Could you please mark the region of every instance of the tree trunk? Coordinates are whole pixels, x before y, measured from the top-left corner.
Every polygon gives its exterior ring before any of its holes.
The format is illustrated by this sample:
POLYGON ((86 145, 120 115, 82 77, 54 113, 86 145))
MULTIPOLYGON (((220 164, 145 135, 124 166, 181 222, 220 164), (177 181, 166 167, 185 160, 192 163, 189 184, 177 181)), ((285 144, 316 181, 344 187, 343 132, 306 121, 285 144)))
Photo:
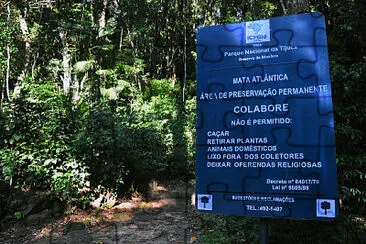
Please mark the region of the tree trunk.
POLYGON ((19 16, 19 22, 21 30, 23 35, 23 39, 25 43, 25 53, 24 68, 22 73, 18 78, 19 81, 23 81, 27 74, 31 58, 31 45, 29 32, 27 24, 25 18, 21 13, 19 16))
POLYGON ((127 36, 129 39, 132 51, 134 57, 136 57, 137 53, 137 51, 135 45, 133 41, 133 35, 131 31, 130 30, 129 26, 127 26, 127 36))
POLYGON ((5 85, 6 87, 6 91, 7 99, 10 100, 9 88, 9 84, 10 70, 10 57, 11 59, 10 48, 8 44, 7 46, 7 66, 6 77, 6 81, 5 85))
POLYGON ((62 60, 63 70, 64 74, 63 75, 61 78, 63 82, 63 88, 64 92, 66 95, 69 94, 71 81, 71 70, 70 63, 71 57, 70 50, 67 43, 67 33, 62 31, 59 34, 60 38, 62 42, 63 48, 62 52, 63 62, 62 60))
MULTIPOLYGON (((0 110, 2 107, 2 102, 5 97, 4 91, 5 92, 6 90, 6 95, 8 100, 10 99, 9 88, 10 69, 10 62, 11 56, 9 43, 7 43, 7 62, 6 77, 4 87, 3 86, 2 82, 1 85, 1 99, 0 110)), ((8 4, 7 7, 8 12, 7 19, 7 25, 9 24, 11 12, 10 9, 10 4, 8 4)))
POLYGON ((176 120, 176 128, 173 134, 173 139, 174 143, 173 154, 174 160, 176 165, 175 168, 185 179, 188 171, 187 158, 186 159, 187 152, 185 130, 184 126, 186 121, 185 106, 185 88, 187 76, 187 68, 186 64, 187 60, 187 30, 186 15, 187 1, 183 0, 180 6, 178 3, 178 11, 180 11, 180 15, 178 17, 181 21, 182 25, 178 27, 183 27, 183 34, 178 34, 178 38, 176 44, 181 45, 179 40, 183 40, 183 50, 178 52, 177 58, 174 59, 174 74, 178 79, 180 86, 179 95, 178 93, 176 104, 177 102, 177 110, 178 114, 176 120))
POLYGON ((91 16, 90 14, 92 26, 95 27, 96 25, 96 23, 94 15, 94 1, 90 1, 90 10, 91 16))
POLYGON ((124 34, 124 30, 122 26, 121 29, 119 44, 119 51, 122 51, 123 42, 124 34))
POLYGON ((288 0, 288 10, 289 8, 288 14, 296 14, 309 11, 309 0, 288 0))
POLYGON ((108 4, 107 0, 104 0, 103 3, 103 7, 102 11, 100 15, 99 21, 98 21, 99 23, 98 38, 101 38, 103 34, 104 29, 106 25, 106 14, 107 2, 108 4))
POLYGON ((280 2, 283 12, 284 15, 287 15, 287 13, 285 5, 283 0, 280 0, 280 2))

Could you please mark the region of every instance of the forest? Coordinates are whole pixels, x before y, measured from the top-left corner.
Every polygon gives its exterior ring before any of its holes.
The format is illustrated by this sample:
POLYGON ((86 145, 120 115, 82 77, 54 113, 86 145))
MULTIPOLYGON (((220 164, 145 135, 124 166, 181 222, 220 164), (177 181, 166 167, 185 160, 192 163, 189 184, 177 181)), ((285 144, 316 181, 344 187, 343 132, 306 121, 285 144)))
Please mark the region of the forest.
MULTIPOLYGON (((178 179, 184 182, 195 178, 196 68, 196 43, 197 31, 204 26, 240 22, 294 14, 318 11, 324 14, 326 19, 329 56, 335 123, 339 198, 341 203, 341 221, 336 226, 344 232, 350 228, 357 228, 354 220, 366 215, 366 133, 366 5, 366 1, 284 0, 220 0, 44 0, 2 0, 0 4, 0 171, 0 222, 19 219, 8 205, 13 193, 23 190, 35 190, 45 192, 49 198, 57 199, 69 209, 75 207, 86 210, 100 194, 111 194, 118 197, 127 197, 136 191, 144 192, 152 180, 165 182, 178 179)), ((209 243, 238 243, 240 232, 235 232, 229 227, 234 225, 246 228, 253 225, 254 219, 244 220, 233 217, 210 216, 202 218, 203 238, 209 243), (222 227, 223 232, 211 232, 211 225, 222 227)), ((299 223, 287 222, 281 226, 292 225, 295 230, 312 229, 312 222, 308 222, 305 227, 299 223)), ((340 243, 346 240, 344 235, 340 234, 333 238, 340 243)), ((358 233, 353 241, 361 241, 358 233)), ((283 235, 276 238, 291 238, 283 235)))

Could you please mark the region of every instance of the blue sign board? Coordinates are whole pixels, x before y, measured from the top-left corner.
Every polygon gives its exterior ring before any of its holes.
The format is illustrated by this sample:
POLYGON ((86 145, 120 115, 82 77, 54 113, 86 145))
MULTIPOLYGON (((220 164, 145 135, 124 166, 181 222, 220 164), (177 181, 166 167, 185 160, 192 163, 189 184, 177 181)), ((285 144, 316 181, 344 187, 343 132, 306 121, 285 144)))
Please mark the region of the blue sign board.
POLYGON ((320 13, 312 13, 201 28, 198 33, 197 45, 197 123, 196 190, 197 208, 203 212, 262 217, 308 219, 331 219, 336 217, 338 209, 334 128, 327 45, 324 16, 320 13))

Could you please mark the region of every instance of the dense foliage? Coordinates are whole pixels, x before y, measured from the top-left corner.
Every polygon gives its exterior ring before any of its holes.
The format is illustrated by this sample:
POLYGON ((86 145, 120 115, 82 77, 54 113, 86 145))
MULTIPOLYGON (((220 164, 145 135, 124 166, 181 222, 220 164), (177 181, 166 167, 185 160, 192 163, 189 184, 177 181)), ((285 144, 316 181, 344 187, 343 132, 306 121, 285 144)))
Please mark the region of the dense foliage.
MULTIPOLYGON (((208 25, 236 22, 311 11, 321 11, 326 15, 327 24, 336 131, 339 192, 343 210, 351 214, 365 213, 366 199, 365 109, 366 73, 366 8, 364 1, 250 1, 164 0, 112 1, 106 0, 84 1, 56 1, 0 1, 0 95, 0 183, 10 185, 12 190, 19 188, 42 189, 67 203, 85 206, 95 197, 96 192, 104 191, 122 194, 138 188, 142 189, 152 179, 190 177, 194 176, 195 148, 195 39, 198 28, 208 25)), ((225 224, 235 220, 227 219, 225 224)))
MULTIPOLYGON (((269 226, 269 243, 354 243, 363 243, 366 241, 365 230, 361 227, 363 222, 358 222, 348 216, 341 215, 336 220, 331 222, 277 219, 264 219, 263 222, 269 226)), ((260 223, 259 218, 235 216, 206 215, 201 217, 204 228, 202 231, 202 243, 259 243, 260 239, 260 223)))
POLYGON ((154 1, 138 1, 119 5, 117 1, 53 1, 49 2, 31 1, 1 2, 0 22, 2 29, 0 53, 1 75, 1 122, 0 177, 2 184, 9 184, 12 189, 41 189, 69 204, 84 206, 101 192, 110 192, 114 194, 125 194, 135 190, 143 190, 151 179, 165 179, 192 177, 194 166, 194 125, 195 121, 194 74, 192 69, 188 72, 182 65, 194 65, 193 55, 186 50, 183 54, 182 45, 192 48, 193 39, 178 36, 174 29, 183 27, 182 13, 177 10, 183 7, 180 2, 161 4, 154 1))

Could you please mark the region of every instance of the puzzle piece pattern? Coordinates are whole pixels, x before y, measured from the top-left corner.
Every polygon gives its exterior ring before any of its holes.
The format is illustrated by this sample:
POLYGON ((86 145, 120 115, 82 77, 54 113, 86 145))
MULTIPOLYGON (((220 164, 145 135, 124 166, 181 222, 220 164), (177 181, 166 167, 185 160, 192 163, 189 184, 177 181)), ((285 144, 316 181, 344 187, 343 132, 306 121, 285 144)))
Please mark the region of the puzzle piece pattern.
MULTIPOLYGON (((216 212, 266 217, 315 218, 315 213, 305 214, 311 204, 315 209, 315 198, 336 197, 335 152, 333 115, 329 79, 326 35, 324 27, 324 16, 319 13, 283 17, 271 19, 271 40, 260 45, 246 44, 246 23, 232 24, 205 28, 200 31, 197 47, 198 60, 197 113, 197 170, 198 174, 197 185, 197 194, 202 193, 213 194, 216 212), (241 138, 253 138, 265 135, 269 141, 264 145, 276 145, 279 153, 292 153, 301 152, 305 155, 303 161, 322 162, 322 169, 306 168, 285 169, 257 168, 244 169, 230 168, 206 168, 205 164, 209 155, 207 148, 214 145, 207 143, 207 132, 213 130, 230 130, 230 137, 241 138), (274 89, 278 92, 281 88, 310 87, 326 87, 325 91, 311 94, 289 95, 252 96, 239 99, 235 98, 218 99, 217 96, 227 91, 274 89), (271 190, 263 181, 268 178, 282 179, 318 179, 321 184, 313 185, 308 193, 271 190), (232 108, 236 106, 254 106, 260 104, 283 104, 287 103, 290 111, 253 115, 245 113, 235 113, 232 108), (265 119, 269 117, 290 118, 292 123, 266 126, 233 126, 232 120, 265 119), (249 77, 288 73, 289 80, 264 83, 245 82, 234 85, 230 82, 232 77, 249 77), (241 202, 233 199, 233 195, 251 195, 261 197, 266 196, 266 191, 270 197, 292 196, 295 200, 296 206, 290 202, 247 200, 241 202), (277 210, 269 211, 251 211, 263 207, 263 204, 277 210), (212 97, 200 99, 201 93, 213 95, 212 97), (251 58, 246 60, 239 60, 243 57, 251 58), (269 50, 261 53, 257 50, 269 50), (283 209, 277 212, 278 207, 283 209), (307 30, 312 30, 310 35, 307 30)), ((236 143, 224 145, 235 147, 236 143)))

